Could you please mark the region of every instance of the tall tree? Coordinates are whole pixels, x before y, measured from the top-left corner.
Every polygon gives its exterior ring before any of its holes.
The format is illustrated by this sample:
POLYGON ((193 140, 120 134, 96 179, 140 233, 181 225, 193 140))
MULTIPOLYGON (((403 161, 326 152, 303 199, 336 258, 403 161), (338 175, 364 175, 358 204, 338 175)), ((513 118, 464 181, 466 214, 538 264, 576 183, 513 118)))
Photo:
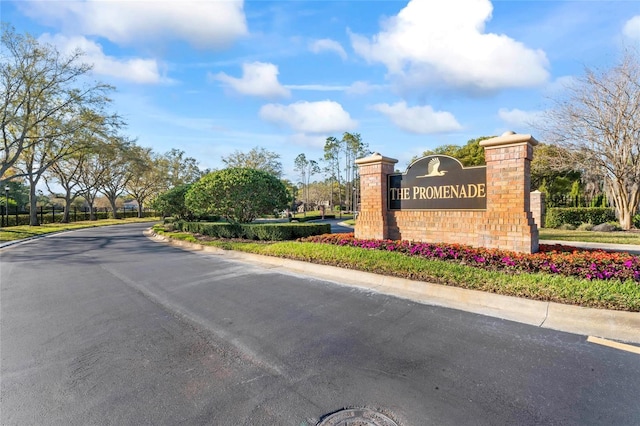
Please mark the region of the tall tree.
POLYGON ((165 163, 163 158, 152 152, 151 148, 143 148, 135 146, 131 149, 130 156, 130 178, 125 185, 126 192, 132 196, 136 201, 138 205, 138 217, 143 218, 144 205, 147 201, 166 189, 165 179, 166 175, 165 163))
POLYGON ((86 128, 102 127, 106 119, 92 111, 85 110, 82 114, 68 118, 64 123, 54 123, 50 121, 42 125, 48 128, 41 131, 40 127, 32 129, 33 139, 37 138, 38 142, 23 150, 21 155, 15 165, 20 172, 18 175, 24 176, 30 187, 30 226, 38 226, 39 222, 36 208, 37 200, 36 188, 40 180, 50 167, 60 160, 81 151, 91 149, 92 139, 87 139, 80 136, 86 128), (63 130, 57 135, 43 135, 53 127, 65 127, 69 121, 75 127, 79 121, 85 128, 78 128, 72 134, 63 130))
POLYGON ((69 223, 70 208, 74 201, 86 191, 80 181, 83 171, 91 157, 92 153, 95 152, 102 142, 113 130, 110 121, 102 121, 94 120, 93 123, 87 122, 85 127, 78 130, 71 139, 72 149, 71 146, 67 155, 58 156, 54 160, 44 174, 45 183, 50 192, 52 193, 50 182, 55 181, 64 191, 61 198, 64 198, 64 210, 61 223, 69 223))
POLYGON ((55 194, 51 187, 54 182, 60 186, 64 192, 58 197, 64 199, 64 211, 60 223, 68 223, 70 220, 70 208, 73 203, 81 194, 78 178, 88 154, 86 151, 81 151, 73 155, 59 160, 50 167, 48 171, 44 176, 45 184, 51 194, 55 194))
POLYGON ((313 160, 308 160, 305 154, 301 153, 295 158, 294 163, 294 170, 298 172, 301 180, 300 180, 303 190, 303 194, 305 205, 305 213, 309 202, 309 186, 312 176, 320 172, 320 168, 317 161, 313 160))
POLYGON ((567 86, 563 96, 555 99, 554 106, 549 110, 541 127, 546 140, 566 148, 569 155, 565 160, 577 165, 577 168, 597 170, 605 183, 614 205, 622 228, 628 230, 633 226, 633 216, 638 210, 640 202, 640 58, 638 52, 626 51, 620 61, 611 68, 603 70, 586 69, 585 75, 577 79, 574 84, 567 86))
MULTIPOLYGON (((86 124, 80 117, 88 118, 89 112, 100 111, 109 100, 106 95, 113 87, 101 83, 91 82, 85 78, 92 66, 81 62, 82 52, 78 50, 68 56, 61 55, 53 46, 40 43, 29 35, 19 35, 9 24, 2 24, 0 60, 0 112, 2 144, 0 155, 0 180, 6 179, 5 173, 25 155, 35 158, 44 152, 40 144, 67 140, 86 124)), ((23 170, 21 175, 26 176, 31 171, 23 170)))
POLYGON ((344 189, 345 196, 344 200, 346 205, 352 205, 355 194, 353 190, 357 188, 358 177, 355 162, 357 158, 365 156, 369 154, 368 145, 363 142, 360 134, 345 132, 340 140, 334 137, 330 137, 326 139, 324 150, 324 159, 327 165, 326 170, 331 179, 335 179, 338 184, 339 198, 340 205, 342 202, 342 190, 344 189))
POLYGON ((358 182, 359 182, 358 169, 355 163, 355 159, 368 155, 369 153, 367 145, 363 142, 360 134, 345 132, 342 138, 342 142, 345 158, 345 183, 346 205, 355 207, 355 199, 357 196, 356 191, 359 187, 358 182))
POLYGON ((340 167, 341 163, 340 156, 340 141, 335 137, 331 136, 326 139, 324 147, 324 151, 325 171, 329 177, 332 189, 331 202, 335 199, 334 194, 334 187, 337 183, 338 195, 338 205, 342 206, 342 192, 340 188, 342 183, 340 167))
POLYGON ((226 157, 222 157, 223 162, 227 168, 249 168, 264 171, 273 175, 278 178, 282 178, 282 164, 279 160, 281 155, 261 147, 253 147, 248 153, 244 153, 238 150, 226 157))
POLYGON ((159 160, 166 162, 168 188, 172 188, 177 186, 194 183, 195 182, 206 173, 205 173, 199 169, 197 160, 192 157, 187 157, 184 151, 174 148, 163 155, 159 160))
POLYGON ((89 209, 89 220, 96 220, 97 218, 95 214, 95 202, 97 198, 99 188, 106 173, 107 165, 100 161, 100 157, 98 153, 91 153, 85 159, 77 177, 77 181, 79 189, 78 192, 85 200, 89 209))
POLYGON ((108 200, 111 206, 112 217, 118 220, 117 206, 116 202, 119 196, 123 194, 127 185, 133 176, 136 162, 140 161, 137 148, 134 142, 124 136, 111 137, 107 144, 105 144, 100 153, 100 160, 103 166, 104 174, 99 187, 99 192, 103 194, 108 200))

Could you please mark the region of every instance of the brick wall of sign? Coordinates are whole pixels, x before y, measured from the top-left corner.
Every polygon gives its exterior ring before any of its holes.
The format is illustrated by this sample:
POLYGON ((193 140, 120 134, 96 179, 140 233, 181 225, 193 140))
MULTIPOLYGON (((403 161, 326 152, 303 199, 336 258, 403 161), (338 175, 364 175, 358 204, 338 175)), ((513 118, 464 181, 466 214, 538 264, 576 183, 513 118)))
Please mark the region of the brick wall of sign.
POLYGON ((532 191, 530 195, 531 209, 532 215, 536 224, 539 229, 545 227, 546 212, 545 205, 545 194, 539 191, 532 191))
POLYGON ((355 227, 355 237, 362 238, 405 240, 453 243, 530 253, 538 251, 538 230, 531 212, 530 188, 530 165, 536 140, 531 136, 508 132, 501 136, 480 142, 485 149, 486 169, 486 210, 477 211, 453 210, 388 210, 388 175, 393 173, 396 160, 377 154, 357 160, 361 178, 361 210, 355 227))

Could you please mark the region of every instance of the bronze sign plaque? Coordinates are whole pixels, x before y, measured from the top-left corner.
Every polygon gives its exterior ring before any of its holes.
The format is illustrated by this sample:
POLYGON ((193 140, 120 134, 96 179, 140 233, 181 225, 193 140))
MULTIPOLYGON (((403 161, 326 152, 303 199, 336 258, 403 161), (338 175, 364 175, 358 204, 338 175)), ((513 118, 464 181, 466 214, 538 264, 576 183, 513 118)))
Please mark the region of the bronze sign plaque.
POLYGON ((465 168, 457 159, 442 155, 432 155, 417 160, 410 165, 405 173, 392 174, 388 176, 388 210, 486 210, 486 166, 481 166, 465 168))

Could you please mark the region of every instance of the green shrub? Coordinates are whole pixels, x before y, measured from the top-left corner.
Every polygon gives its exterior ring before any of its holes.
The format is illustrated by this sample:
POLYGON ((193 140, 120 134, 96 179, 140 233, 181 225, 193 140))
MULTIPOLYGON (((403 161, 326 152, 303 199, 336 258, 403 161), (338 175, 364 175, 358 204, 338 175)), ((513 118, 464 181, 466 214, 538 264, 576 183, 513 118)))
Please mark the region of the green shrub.
MULTIPOLYGON (((306 217, 301 215, 291 219, 296 220, 299 222, 306 222, 314 220, 319 220, 323 218, 321 217, 323 216, 314 214, 315 215, 307 215, 306 217)), ((323 219, 335 219, 336 215, 334 214, 325 214, 323 219)))
POLYGON ((236 238, 267 241, 276 241, 293 240, 304 237, 329 233, 331 232, 330 224, 297 224, 285 223, 263 224, 214 223, 178 221, 174 223, 175 229, 180 231, 200 234, 216 238, 220 238, 229 239, 236 238))
POLYGON ((577 229, 581 231, 590 231, 592 230, 594 225, 590 223, 582 223, 577 229))
POLYGON ((576 226, 572 224, 568 223, 563 223, 559 228, 559 229, 564 230, 576 230, 576 226))
POLYGON ((584 223, 590 223, 597 224, 604 223, 616 220, 615 211, 609 208, 594 207, 590 208, 549 208, 547 211, 545 225, 548 228, 556 228, 564 224, 571 224, 577 227, 584 223))
POLYGON ((185 196, 192 184, 185 184, 183 185, 179 185, 171 189, 160 194, 153 200, 151 204, 154 209, 160 211, 163 216, 173 216, 178 218, 187 219, 192 218, 192 213, 185 207, 185 196))

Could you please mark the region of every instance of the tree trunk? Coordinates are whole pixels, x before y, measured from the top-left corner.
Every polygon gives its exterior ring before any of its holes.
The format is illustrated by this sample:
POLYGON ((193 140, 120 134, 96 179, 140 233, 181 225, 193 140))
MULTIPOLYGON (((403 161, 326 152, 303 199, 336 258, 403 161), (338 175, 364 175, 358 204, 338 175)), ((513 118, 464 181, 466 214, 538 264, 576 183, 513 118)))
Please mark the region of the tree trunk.
POLYGON ((109 197, 109 201, 111 205, 112 213, 111 215, 113 219, 119 219, 117 211, 116 201, 115 199, 111 199, 111 197, 109 197))
POLYGON ((67 192, 65 195, 65 204, 63 214, 60 223, 69 223, 69 219, 71 207, 72 200, 70 194, 67 192))
POLYGON ((631 229, 632 225, 632 214, 629 213, 631 212, 625 211, 619 211, 619 217, 620 225, 623 230, 627 230, 631 229))
POLYGON ((36 190, 35 183, 31 182, 29 193, 29 204, 30 208, 29 217, 29 226, 39 226, 40 224, 38 219, 37 202, 36 190))
POLYGON ((138 218, 143 218, 143 205, 141 201, 138 201, 138 218))

